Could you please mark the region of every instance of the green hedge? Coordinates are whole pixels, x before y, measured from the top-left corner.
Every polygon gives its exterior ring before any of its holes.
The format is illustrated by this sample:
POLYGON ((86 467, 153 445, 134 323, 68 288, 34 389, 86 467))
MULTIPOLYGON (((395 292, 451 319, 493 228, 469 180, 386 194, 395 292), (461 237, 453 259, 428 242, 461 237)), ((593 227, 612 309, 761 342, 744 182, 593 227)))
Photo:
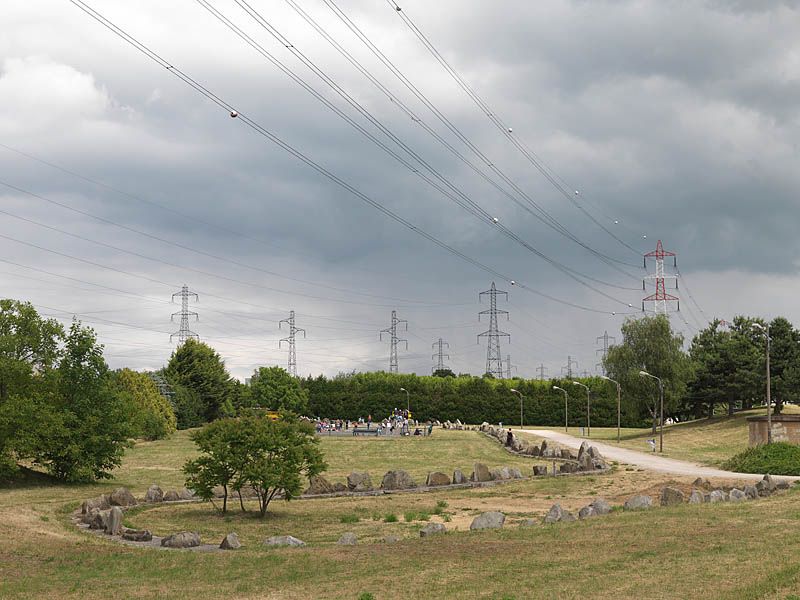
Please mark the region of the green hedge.
POLYGON ((800 447, 784 442, 778 442, 770 444, 757 446, 748 449, 736 455, 723 464, 723 468, 731 471, 747 473, 767 473, 775 475, 796 476, 800 475, 800 447))
MULTIPOLYGON (((540 425, 557 426, 564 424, 564 393, 551 388, 556 385, 568 390, 570 395, 568 403, 569 423, 571 427, 584 426, 586 419, 586 391, 568 381, 553 380, 547 381, 515 379, 503 380, 468 376, 440 377, 375 372, 343 374, 331 379, 322 376, 304 379, 302 385, 309 393, 310 414, 319 417, 353 419, 370 415, 377 420, 389 415, 393 409, 406 407, 406 395, 400 388, 409 390, 412 415, 419 420, 446 420, 477 424, 484 422, 518 425, 520 419, 519 396, 509 391, 512 387, 518 390, 524 395, 524 421, 526 425, 540 425)), ((615 426, 617 410, 616 388, 598 377, 579 380, 592 390, 591 422, 594 427, 615 426)), ((637 409, 627 406, 623 398, 622 425, 627 427, 646 426, 637 409)))

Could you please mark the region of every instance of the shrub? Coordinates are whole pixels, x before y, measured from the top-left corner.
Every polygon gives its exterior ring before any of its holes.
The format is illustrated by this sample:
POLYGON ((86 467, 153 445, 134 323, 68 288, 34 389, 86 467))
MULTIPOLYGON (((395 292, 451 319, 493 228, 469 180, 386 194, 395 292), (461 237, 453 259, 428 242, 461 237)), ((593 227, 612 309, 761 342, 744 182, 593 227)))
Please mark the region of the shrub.
POLYGON ((776 475, 795 476, 800 475, 800 447, 784 442, 778 442, 770 444, 757 446, 748 449, 736 455, 723 464, 723 468, 732 471, 747 473, 768 473, 776 475))
POLYGON ((391 523, 393 523, 398 522, 398 518, 395 514, 391 513, 384 515, 384 522, 391 523))
POLYGON ((340 522, 343 523, 355 523, 359 522, 360 519, 358 515, 352 514, 345 514, 340 517, 340 522))

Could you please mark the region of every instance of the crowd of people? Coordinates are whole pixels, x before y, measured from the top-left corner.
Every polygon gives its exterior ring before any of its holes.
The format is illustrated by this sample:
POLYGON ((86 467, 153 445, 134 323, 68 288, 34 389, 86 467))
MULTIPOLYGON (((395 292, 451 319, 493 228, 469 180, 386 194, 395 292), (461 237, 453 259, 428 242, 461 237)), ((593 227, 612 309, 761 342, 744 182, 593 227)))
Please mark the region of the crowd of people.
POLYGON ((419 421, 413 419, 409 410, 395 408, 390 415, 378 421, 374 421, 371 414, 366 417, 360 417, 356 420, 330 419, 316 419, 316 430, 318 434, 350 431, 359 428, 363 428, 369 431, 375 430, 376 435, 431 435, 433 426, 430 422, 420 425, 419 421))

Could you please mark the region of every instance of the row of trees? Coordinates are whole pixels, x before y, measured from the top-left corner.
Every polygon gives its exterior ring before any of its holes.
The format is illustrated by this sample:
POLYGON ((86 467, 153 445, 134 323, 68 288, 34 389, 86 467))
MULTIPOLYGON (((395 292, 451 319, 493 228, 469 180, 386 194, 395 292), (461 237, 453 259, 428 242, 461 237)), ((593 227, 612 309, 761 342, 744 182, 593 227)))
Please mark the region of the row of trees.
POLYGON ((75 320, 67 330, 57 321, 41 317, 31 304, 6 299, 0 301, 0 480, 10 479, 18 470, 18 463, 25 461, 41 466, 53 475, 67 481, 86 481, 110 476, 110 471, 119 464, 130 437, 162 437, 175 430, 175 416, 170 405, 159 393, 153 382, 145 375, 127 370, 111 372, 103 357, 102 349, 93 330, 75 320))

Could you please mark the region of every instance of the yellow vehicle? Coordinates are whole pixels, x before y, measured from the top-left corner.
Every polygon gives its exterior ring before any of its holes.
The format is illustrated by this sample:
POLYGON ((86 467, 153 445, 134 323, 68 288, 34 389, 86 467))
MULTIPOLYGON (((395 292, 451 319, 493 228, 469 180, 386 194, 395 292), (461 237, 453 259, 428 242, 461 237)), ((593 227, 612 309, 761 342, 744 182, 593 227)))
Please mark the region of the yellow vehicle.
POLYGON ((266 417, 273 421, 275 421, 279 420, 280 416, 280 415, 278 411, 271 410, 267 410, 265 414, 266 417))

